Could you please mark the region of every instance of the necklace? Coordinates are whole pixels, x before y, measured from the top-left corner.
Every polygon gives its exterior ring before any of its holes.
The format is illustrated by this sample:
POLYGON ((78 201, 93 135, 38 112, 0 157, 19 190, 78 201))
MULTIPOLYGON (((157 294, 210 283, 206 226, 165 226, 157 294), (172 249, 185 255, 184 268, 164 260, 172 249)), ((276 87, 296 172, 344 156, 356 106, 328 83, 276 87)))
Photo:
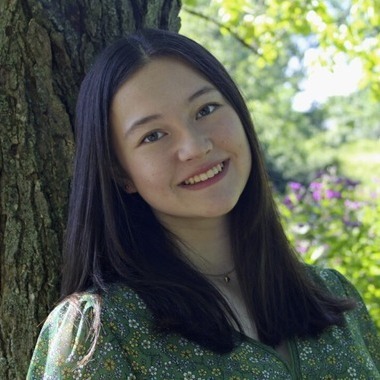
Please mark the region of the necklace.
POLYGON ((232 269, 226 272, 219 274, 212 274, 204 273, 202 274, 208 277, 222 278, 223 279, 225 283, 229 283, 231 280, 231 279, 230 275, 235 271, 235 267, 232 268, 232 269))

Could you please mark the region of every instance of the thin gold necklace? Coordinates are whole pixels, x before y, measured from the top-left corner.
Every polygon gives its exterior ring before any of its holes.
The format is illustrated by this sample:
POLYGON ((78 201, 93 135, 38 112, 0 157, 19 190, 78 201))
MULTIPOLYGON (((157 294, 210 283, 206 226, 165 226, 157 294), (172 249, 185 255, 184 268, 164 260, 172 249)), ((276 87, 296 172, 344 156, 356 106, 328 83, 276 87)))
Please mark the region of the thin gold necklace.
POLYGON ((229 283, 231 280, 231 279, 230 275, 235 271, 235 267, 232 268, 232 269, 226 272, 219 274, 212 274, 204 273, 202 274, 208 277, 221 278, 223 278, 223 279, 225 283, 229 283))

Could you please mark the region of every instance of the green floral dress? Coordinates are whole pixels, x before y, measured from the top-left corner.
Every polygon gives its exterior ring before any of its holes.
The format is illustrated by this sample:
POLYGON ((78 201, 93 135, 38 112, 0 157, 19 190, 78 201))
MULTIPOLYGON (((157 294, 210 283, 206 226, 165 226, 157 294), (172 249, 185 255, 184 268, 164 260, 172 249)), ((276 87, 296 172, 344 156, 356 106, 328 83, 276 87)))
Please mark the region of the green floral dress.
POLYGON ((318 276, 335 295, 357 298, 359 306, 346 314, 347 323, 345 327, 331 327, 317 339, 294 339, 287 343, 291 356, 290 362, 286 362, 272 348, 246 337, 240 345, 230 353, 222 355, 214 353, 176 334, 161 335, 152 331, 152 317, 145 304, 134 291, 122 285, 113 285, 102 299, 100 335, 91 359, 85 364, 78 364, 91 347, 90 330, 96 296, 89 293, 81 296, 76 306, 69 302, 64 302, 55 308, 48 318, 41 331, 28 372, 27 379, 31 380, 66 379, 105 379, 109 380, 126 379, 185 379, 224 379, 228 380, 247 379, 326 379, 380 379, 380 341, 369 315, 357 292, 342 275, 332 270, 314 269, 318 276))

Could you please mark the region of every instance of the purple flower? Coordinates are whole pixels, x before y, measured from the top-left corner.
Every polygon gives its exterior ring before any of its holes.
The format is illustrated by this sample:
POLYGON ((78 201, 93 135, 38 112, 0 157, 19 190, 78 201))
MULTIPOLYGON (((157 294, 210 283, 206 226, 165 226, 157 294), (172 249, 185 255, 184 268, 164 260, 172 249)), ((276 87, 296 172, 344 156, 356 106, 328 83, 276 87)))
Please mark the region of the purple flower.
POLYGON ((311 182, 309 186, 310 190, 314 191, 317 190, 317 191, 321 189, 322 187, 322 183, 318 182, 311 182))
POLYGON ((302 189, 302 184, 298 182, 289 182, 289 187, 294 191, 298 191, 302 189))
POLYGON ((283 202, 283 204, 289 208, 290 209, 292 209, 294 206, 292 201, 289 196, 285 196, 283 202))
POLYGON ((337 177, 334 182, 336 184, 341 184, 346 183, 347 179, 341 177, 337 177))
POLYGON ((353 186, 353 188, 360 184, 360 181, 356 181, 346 178, 345 183, 346 186, 350 188, 350 187, 352 188, 353 186))
POLYGON ((355 221, 344 218, 343 220, 344 224, 348 227, 354 228, 356 227, 360 227, 361 225, 362 224, 358 221, 355 221))
POLYGON ((341 193, 338 191, 333 190, 331 189, 327 189, 326 192, 326 198, 329 199, 340 199, 341 197, 341 193))
POLYGON ((361 205, 361 203, 356 201, 346 200, 344 202, 345 207, 346 207, 351 210, 356 210, 360 209, 361 205))
POLYGON ((309 248, 309 243, 306 241, 298 241, 296 244, 296 249, 302 256, 302 254, 306 254, 309 248))
POLYGON ((315 201, 319 202, 322 198, 322 194, 320 190, 315 190, 317 191, 313 191, 312 196, 315 201))

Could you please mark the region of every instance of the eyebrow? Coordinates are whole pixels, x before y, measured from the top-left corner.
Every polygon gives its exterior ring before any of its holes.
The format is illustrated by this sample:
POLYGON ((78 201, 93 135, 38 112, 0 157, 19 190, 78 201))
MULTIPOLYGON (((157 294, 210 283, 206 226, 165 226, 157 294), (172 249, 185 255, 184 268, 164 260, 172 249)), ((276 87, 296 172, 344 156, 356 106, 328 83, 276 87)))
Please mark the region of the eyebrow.
MULTIPOLYGON (((145 124, 159 119, 162 118, 162 114, 154 114, 138 119, 131 124, 130 128, 125 132, 125 136, 129 135, 131 133, 137 128, 140 126, 145 124)), ((217 91, 217 89, 213 87, 209 86, 204 86, 191 95, 187 100, 190 103, 194 101, 197 98, 203 95, 213 91, 217 91)))
POLYGON ((133 130, 136 127, 150 122, 158 119, 163 116, 160 114, 153 114, 155 115, 150 115, 139 119, 133 122, 130 128, 129 127, 129 131, 133 130))
POLYGON ((188 102, 192 102, 193 101, 197 98, 203 95, 213 91, 217 91, 217 89, 213 87, 209 86, 204 86, 199 90, 197 91, 188 98, 188 102))

